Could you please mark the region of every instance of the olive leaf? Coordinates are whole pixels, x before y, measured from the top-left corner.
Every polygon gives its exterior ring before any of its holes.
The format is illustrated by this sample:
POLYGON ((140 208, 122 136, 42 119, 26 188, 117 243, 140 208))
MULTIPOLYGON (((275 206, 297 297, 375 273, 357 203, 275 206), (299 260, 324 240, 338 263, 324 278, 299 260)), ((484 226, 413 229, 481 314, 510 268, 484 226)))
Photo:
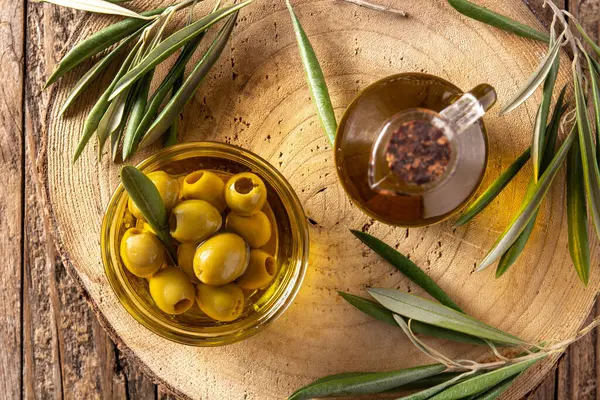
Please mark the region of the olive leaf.
POLYGON ((145 147, 155 142, 173 123, 178 118, 186 104, 191 100, 206 75, 214 65, 222 53, 231 35, 237 19, 238 12, 235 11, 220 31, 202 58, 191 72, 181 87, 177 92, 170 100, 142 138, 139 144, 140 147, 145 147))
MULTIPOLYGON (((163 144, 164 147, 168 147, 177 144, 178 140, 178 132, 179 120, 180 119, 176 118, 168 129, 166 134, 164 135, 163 144)), ((176 94, 182 86, 184 82, 184 76, 182 73, 175 81, 173 85, 172 92, 172 97, 176 94)))
POLYGON ((537 68, 528 79, 524 86, 516 93, 500 111, 500 115, 503 115, 515 109, 531 96, 549 74, 555 64, 557 58, 558 58, 563 39, 565 34, 563 32, 550 49, 537 68))
POLYGON ((589 54, 586 54, 586 58, 588 62, 589 67, 590 83, 592 94, 593 105, 595 118, 596 130, 596 156, 600 163, 600 81, 600 66, 597 61, 592 58, 589 54))
MULTIPOLYGON (((151 84, 154 73, 154 69, 138 82, 138 88, 136 91, 136 95, 134 99, 130 117, 127 125, 127 129, 124 138, 132 137, 139 126, 144 115, 147 104, 151 84)), ((125 145, 125 139, 124 140, 124 147, 125 145)))
POLYGON ((484 393, 472 396, 469 400, 495 400, 499 398, 505 391, 509 389, 514 382, 522 373, 522 372, 502 382, 484 393))
POLYGON ((531 147, 528 147, 500 176, 474 201, 473 201, 456 222, 454 226, 461 226, 467 223, 471 220, 487 207, 502 191, 512 180, 527 162, 530 158, 531 152, 531 147))
POLYGON ((111 157, 115 164, 118 160, 118 148, 126 125, 133 108, 135 99, 140 89, 139 85, 136 85, 130 92, 127 98, 119 127, 112 133, 110 137, 111 143, 111 157))
MULTIPOLYGON (((554 109, 551 121, 546 130, 547 131, 544 135, 546 144, 545 142, 541 164, 541 173, 545 171, 552 160, 558 136, 560 121, 569 105, 562 106, 567 86, 565 85, 562 89, 554 109)), ((496 278, 501 277, 516 261, 524 249, 535 226, 539 210, 539 206, 523 231, 519 235, 517 239, 502 256, 499 261, 496 273, 496 278)), ((529 198, 535 186, 535 179, 532 177, 529 183, 525 197, 525 200, 529 198)))
POLYGON ((77 161, 89 141, 91 137, 98 128, 99 124, 110 105, 108 98, 113 88, 120 76, 123 76, 135 58, 137 51, 143 42, 138 41, 128 56, 124 61, 112 82, 93 107, 84 124, 83 133, 74 155, 73 162, 77 161))
POLYGON ((425 389, 434 386, 438 385, 454 378, 462 374, 461 372, 445 372, 425 378, 406 384, 394 389, 387 391, 389 392, 401 390, 416 390, 425 389))
POLYGON ((126 38, 116 47, 106 55, 99 60, 96 64, 85 73, 75 85, 61 108, 58 116, 62 116, 73 103, 85 90, 110 64, 123 49, 128 45, 130 41, 141 33, 142 28, 135 33, 126 38))
POLYGON ((307 77, 307 82, 323 129, 330 143, 333 145, 337 129, 337 123, 326 82, 321 68, 313 48, 294 11, 289 0, 285 0, 291 17, 300 53, 300 55, 307 77))
POLYGON ((206 30, 224 18, 229 16, 235 12, 251 3, 254 0, 245 0, 247 1, 218 10, 179 30, 165 39, 150 52, 146 56, 139 64, 120 79, 110 96, 110 100, 114 98, 120 93, 130 86, 148 72, 175 52, 186 43, 206 30))
POLYGON ((99 122, 97 129, 98 143, 99 141, 98 150, 99 158, 101 157, 106 140, 114 134, 122 125, 125 115, 125 111, 130 92, 128 91, 122 93, 115 99, 111 102, 106 112, 99 122))
POLYGON ((521 345, 525 343, 522 339, 485 324, 471 317, 445 306, 420 297, 392 289, 376 288, 372 288, 367 290, 369 294, 375 298, 378 302, 388 309, 404 317, 439 327, 463 333, 469 335, 502 343, 509 344, 521 345))
POLYGON ((175 63, 173 67, 165 77, 150 99, 145 110, 144 115, 135 132, 131 135, 126 135, 124 140, 123 151, 123 159, 126 160, 131 156, 137 147, 139 141, 146 132, 156 117, 160 107, 169 92, 171 92, 178 77, 185 72, 186 66, 204 37, 204 32, 187 43, 175 63))
MULTIPOLYGON (((543 171, 540 172, 541 168, 541 159, 545 149, 545 136, 547 120, 549 115, 551 102, 559 67, 560 57, 556 56, 554 60, 547 76, 544 82, 542 98, 539 108, 537 112, 534 127, 532 146, 533 180, 537 183, 539 176, 543 171)), ((549 44, 554 45, 553 40, 549 44)))
POLYGON ((479 21, 503 30, 520 36, 541 41, 548 42, 550 39, 548 35, 526 25, 513 20, 510 18, 492 11, 484 7, 478 6, 467 0, 448 0, 449 4, 459 12, 468 17, 479 21))
MULTIPOLYGON (((418 321, 412 320, 411 327, 414 333, 461 343, 476 345, 488 345, 485 341, 477 337, 423 323, 418 321)), ((394 318, 394 313, 381 305, 368 299, 347 293, 342 292, 338 292, 346 301, 364 313, 376 319, 393 326, 398 326, 394 318)), ((501 346, 504 344, 499 342, 497 345, 501 346)))
POLYGON ((473 377, 457 384, 430 398, 432 400, 453 400, 462 399, 468 396, 479 394, 490 389, 509 378, 519 374, 540 360, 546 357, 546 353, 534 354, 528 359, 473 377))
POLYGON ((600 47, 589 35, 584 29, 577 19, 572 15, 569 13, 565 11, 563 11, 565 15, 569 16, 574 23, 577 29, 583 38, 592 48, 597 55, 600 56, 600 47))
POLYGON ((597 236, 600 238, 600 172, 597 161, 594 147, 594 143, 591 131, 590 122, 588 118, 586 102, 584 96, 580 78, 574 71, 574 84, 576 104, 577 123, 576 125, 578 129, 584 180, 588 203, 597 236))
POLYGON ((585 192, 585 186, 583 180, 583 167, 581 163, 580 146, 578 141, 575 141, 569 152, 567 164, 567 208, 568 226, 569 250, 576 272, 583 283, 587 285, 589 277, 590 267, 590 256, 588 238, 588 231, 587 214, 585 192))
POLYGON ((108 1, 102 0, 38 0, 36 1, 50 3, 61 6, 90 12, 114 15, 118 15, 128 17, 144 20, 152 20, 154 17, 139 14, 133 11, 108 1))
POLYGON ((130 198, 137 207, 144 218, 152 228, 167 250, 172 259, 177 260, 176 251, 173 245, 169 231, 168 217, 166 209, 161 196, 158 190, 152 181, 143 173, 133 166, 124 166, 121 170, 121 177, 122 183, 130 198))
POLYGON ((422 288, 434 298, 444 305, 462 313, 460 308, 426 273, 409 259, 382 241, 367 233, 355 230, 350 230, 354 235, 365 244, 411 280, 422 288))
MULTIPOLYGON (((163 146, 166 147, 172 146, 178 142, 178 130, 179 120, 175 119, 173 123, 169 128, 163 140, 163 146)), ((171 91, 171 96, 174 96, 183 85, 185 78, 185 66, 187 62, 185 60, 184 67, 174 75, 171 91)), ((203 37, 205 33, 202 33, 194 39, 188 42, 184 47, 180 56, 174 65, 173 69, 177 68, 179 60, 184 53, 188 52, 190 48, 196 49, 203 37)), ((187 25, 190 25, 193 20, 192 9, 191 7, 188 17, 187 25)), ((217 0, 211 12, 216 11, 220 6, 221 1, 217 0)), ((153 112, 155 117, 157 110, 153 112)), ((142 138, 140 134, 137 139, 142 138)), ((195 5, 198 0, 195 0, 194 6, 195 5)))
POLYGON ((432 364, 418 367, 398 370, 389 372, 340 374, 323 378, 298 390, 291 395, 288 400, 301 400, 321 397, 346 396, 365 394, 380 393, 406 384, 412 382, 438 374, 444 371, 447 367, 442 364, 432 364))
POLYGON ((518 238, 533 217, 549 189, 551 184, 567 154, 570 147, 575 138, 575 133, 573 129, 559 149, 546 170, 535 185, 531 192, 527 194, 519 211, 507 229, 503 232, 494 245, 477 268, 480 271, 488 267, 502 256, 518 238))
POLYGON ((514 242, 500 258, 496 271, 495 277, 500 278, 517 260, 526 246, 527 243, 534 229, 539 211, 539 207, 534 213, 530 220, 514 242))
POLYGON ((397 400, 425 400, 430 398, 440 392, 441 392, 449 387, 454 385, 459 382, 463 380, 474 373, 473 371, 469 371, 461 374, 446 381, 430 387, 426 389, 413 394, 396 399, 397 400))
MULTIPOLYGON (((46 83, 45 87, 49 86, 68 72, 84 61, 101 52, 138 31, 138 30, 151 24, 147 21, 133 18, 129 18, 109 26, 95 33, 72 48, 61 60, 55 70, 46 83)), ((153 16, 161 14, 166 8, 158 8, 141 14, 145 16, 153 16)))

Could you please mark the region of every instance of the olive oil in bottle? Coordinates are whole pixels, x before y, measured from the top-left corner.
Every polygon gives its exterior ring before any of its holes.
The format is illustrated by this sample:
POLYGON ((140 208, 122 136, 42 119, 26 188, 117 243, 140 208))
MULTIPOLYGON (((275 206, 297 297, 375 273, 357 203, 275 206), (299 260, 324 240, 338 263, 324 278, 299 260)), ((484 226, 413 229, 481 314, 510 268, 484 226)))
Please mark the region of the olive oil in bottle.
POLYGON ((428 225, 439 222, 451 216, 467 203, 481 183, 486 167, 488 152, 487 135, 480 117, 495 103, 495 91, 488 85, 480 85, 464 95, 456 86, 438 77, 419 73, 404 73, 385 78, 370 85, 348 107, 339 125, 335 146, 335 158, 338 175, 345 190, 355 204, 374 219, 393 225, 409 227, 428 225))

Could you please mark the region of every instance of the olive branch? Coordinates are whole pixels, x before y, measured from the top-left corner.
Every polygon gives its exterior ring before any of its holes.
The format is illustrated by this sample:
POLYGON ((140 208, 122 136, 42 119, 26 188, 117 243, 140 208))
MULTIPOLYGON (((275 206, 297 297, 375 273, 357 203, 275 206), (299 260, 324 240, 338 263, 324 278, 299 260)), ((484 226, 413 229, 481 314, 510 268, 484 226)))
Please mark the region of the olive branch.
POLYGON ((351 372, 332 375, 321 378, 299 389, 289 396, 290 400, 385 393, 398 393, 397 400, 423 400, 427 399, 444 400, 467 399, 488 400, 495 399, 505 392, 522 373, 539 361, 564 352, 567 347, 587 334, 600 324, 600 317, 596 317, 591 323, 566 340, 547 340, 543 342, 530 342, 488 325, 468 315, 457 306, 437 284, 409 259, 382 241, 364 232, 351 231, 357 238, 433 297, 437 302, 393 289, 372 288, 367 290, 374 300, 342 292, 338 293, 350 304, 364 313, 390 325, 400 327, 415 347, 432 359, 435 363, 416 367, 385 372, 351 372), (467 359, 453 359, 426 343, 420 336, 434 337, 450 341, 490 347, 491 355, 485 362, 467 359))
POLYGON ((61 117, 75 104, 77 99, 112 65, 119 65, 109 85, 99 97, 86 118, 80 140, 74 155, 74 162, 78 159, 95 133, 98 140, 98 153, 101 158, 105 144, 110 140, 110 152, 114 162, 130 158, 139 147, 149 146, 162 137, 165 144, 169 145, 177 142, 177 120, 187 103, 191 100, 204 78, 219 58, 233 30, 239 10, 254 1, 247 0, 240 3, 221 8, 218 0, 212 11, 197 20, 192 17, 192 10, 198 0, 185 0, 170 6, 138 13, 114 3, 122 1, 90 0, 42 0, 46 2, 90 12, 122 16, 126 18, 96 32, 73 47, 61 60, 47 82, 49 86, 83 63, 98 55, 96 62, 89 68, 72 88, 60 110, 61 117), (186 77, 185 71, 208 29, 224 19, 228 20, 186 77), (156 66, 181 49, 177 60, 154 92, 149 94, 156 66), (187 8, 189 12, 187 24, 165 35, 174 15, 187 8))

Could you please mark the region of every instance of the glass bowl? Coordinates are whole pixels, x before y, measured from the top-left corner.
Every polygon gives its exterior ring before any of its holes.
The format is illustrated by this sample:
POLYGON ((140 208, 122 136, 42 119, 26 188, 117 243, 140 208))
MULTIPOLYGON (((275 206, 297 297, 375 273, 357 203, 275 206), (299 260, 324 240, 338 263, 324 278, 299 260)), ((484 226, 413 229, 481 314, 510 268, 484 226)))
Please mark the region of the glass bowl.
POLYGON ((273 239, 267 245, 277 261, 278 271, 271 284, 263 290, 246 293, 249 300, 241 317, 231 322, 220 322, 212 320, 203 314, 196 304, 188 311, 180 315, 168 315, 158 309, 150 297, 146 279, 134 276, 124 267, 119 254, 119 245, 124 232, 135 224, 135 220, 127 209, 127 194, 122 185, 118 186, 109 204, 104 217, 101 232, 101 243, 102 257, 107 277, 120 302, 134 318, 151 331, 172 341, 193 346, 219 346, 239 341, 259 332, 283 313, 291 304, 301 285, 307 267, 309 244, 308 228, 301 204, 289 183, 273 166, 257 155, 232 145, 214 142, 194 142, 172 146, 162 150, 140 163, 137 167, 145 173, 160 169, 177 176, 201 169, 209 169, 221 174, 232 174, 251 170, 263 179, 268 189, 268 203, 272 212, 267 212, 274 225, 273 239))

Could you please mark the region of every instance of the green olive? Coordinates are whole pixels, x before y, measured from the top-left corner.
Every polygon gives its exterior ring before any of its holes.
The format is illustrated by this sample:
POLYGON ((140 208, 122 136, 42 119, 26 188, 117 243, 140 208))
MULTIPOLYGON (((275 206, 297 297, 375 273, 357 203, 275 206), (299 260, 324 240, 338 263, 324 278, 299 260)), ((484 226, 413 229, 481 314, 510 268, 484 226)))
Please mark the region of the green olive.
POLYGON ((196 284, 200 282, 199 281, 194 272, 193 265, 194 256, 198 245, 197 243, 182 243, 177 247, 178 261, 178 265, 188 276, 192 283, 196 284))
POLYGON ((226 219, 226 229, 239 235, 248 243, 251 248, 259 248, 265 245, 269 240, 271 236, 271 224, 266 214, 260 211, 252 216, 245 217, 234 213, 229 213, 226 219))
POLYGON ((240 236, 232 233, 223 233, 214 236, 199 245, 196 251, 194 258, 193 266, 195 274, 201 282, 210 285, 220 286, 231 282, 238 278, 246 270, 249 260, 249 247, 240 236))
POLYGON ((152 298, 160 310, 168 314, 180 314, 192 307, 195 296, 195 290, 193 285, 186 274, 182 270, 175 267, 167 267, 152 276, 149 280, 149 290, 152 298))
POLYGON ((217 232, 222 227, 222 218, 218 210, 208 202, 203 200, 186 200, 175 206, 171 212, 170 221, 171 234, 174 239, 180 242, 193 242, 198 243, 208 238, 217 232))
POLYGON ((162 244, 159 240, 153 233, 137 228, 130 228, 125 233, 120 244, 120 252, 121 258, 126 268, 133 274, 139 277, 147 277, 158 271, 164 262, 165 258, 165 252, 162 244))
POLYGON ((243 216, 249 216, 258 213, 263 207, 267 198, 267 190, 263 181, 256 175, 252 173, 246 172, 237 174, 230 178, 225 186, 225 199, 227 204, 232 211, 243 216))
POLYGON ((181 197, 184 199, 197 199, 207 201, 217 208, 221 212, 225 211, 226 206, 224 198, 224 182, 219 176, 212 172, 204 170, 200 170, 188 174, 183 181, 181 197))
MULTIPOLYGON (((176 204, 179 198, 179 193, 180 189, 177 179, 173 178, 164 171, 155 171, 146 175, 155 185, 159 192, 167 210, 172 209, 176 204)), ((128 209, 137 219, 143 218, 139 209, 133 202, 131 198, 128 199, 128 209)))
POLYGON ((250 261, 247 269, 241 277, 235 282, 243 289, 251 290, 263 288, 271 282, 277 271, 277 265, 273 256, 262 250, 252 250, 250 254, 250 261))
POLYGON ((244 308, 244 296, 242 291, 236 284, 228 284, 224 286, 217 287, 199 283, 196 288, 196 300, 201 311, 211 318, 220 321, 228 322, 239 318, 244 308))

